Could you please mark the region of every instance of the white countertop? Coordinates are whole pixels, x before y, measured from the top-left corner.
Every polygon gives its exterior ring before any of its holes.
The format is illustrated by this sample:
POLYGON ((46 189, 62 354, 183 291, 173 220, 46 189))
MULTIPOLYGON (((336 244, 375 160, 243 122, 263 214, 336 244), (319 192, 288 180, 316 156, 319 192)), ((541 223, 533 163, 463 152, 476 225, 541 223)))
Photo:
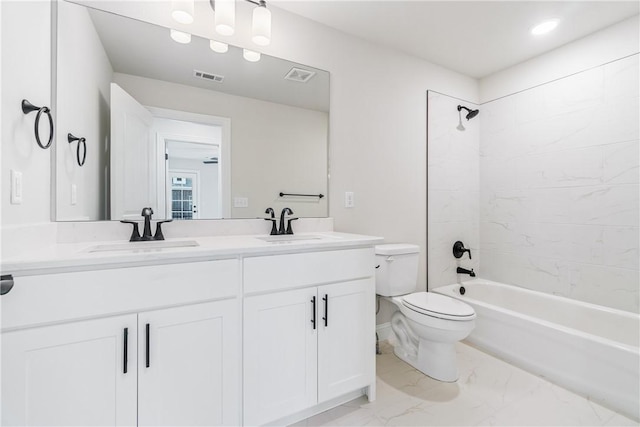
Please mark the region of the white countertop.
POLYGON ((169 244, 175 242, 196 241, 199 246, 161 248, 153 247, 154 242, 150 242, 149 248, 144 247, 145 242, 135 244, 136 249, 132 249, 90 252, 100 245, 127 245, 126 241, 112 241, 56 244, 38 249, 21 256, 3 258, 0 264, 1 273, 22 276, 110 268, 116 268, 163 263, 174 263, 231 258, 243 256, 271 255, 322 250, 345 249, 376 245, 383 242, 383 238, 378 237, 335 232, 295 233, 295 238, 309 237, 309 240, 295 240, 280 242, 269 242, 262 239, 267 235, 240 235, 228 236, 171 238, 164 241, 169 244))

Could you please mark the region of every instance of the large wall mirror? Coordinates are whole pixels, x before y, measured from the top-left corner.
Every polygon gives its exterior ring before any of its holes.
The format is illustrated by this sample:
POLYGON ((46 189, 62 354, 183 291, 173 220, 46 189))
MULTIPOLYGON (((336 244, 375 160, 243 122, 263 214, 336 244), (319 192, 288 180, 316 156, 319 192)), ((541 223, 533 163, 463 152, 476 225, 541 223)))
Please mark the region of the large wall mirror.
POLYGON ((169 28, 66 1, 59 1, 57 8, 56 107, 57 115, 56 146, 55 214, 58 221, 138 219, 143 206, 153 206, 156 218, 194 219, 243 218, 262 217, 267 206, 278 210, 286 206, 302 217, 327 217, 329 96, 329 72, 262 54, 257 63, 244 60, 242 49, 230 45, 226 53, 215 53, 208 39, 192 36, 189 43, 179 43, 172 39, 169 28), (280 193, 306 195, 281 197, 280 193), (69 134, 86 141, 75 141, 69 134), (82 164, 86 143, 86 158, 82 164))

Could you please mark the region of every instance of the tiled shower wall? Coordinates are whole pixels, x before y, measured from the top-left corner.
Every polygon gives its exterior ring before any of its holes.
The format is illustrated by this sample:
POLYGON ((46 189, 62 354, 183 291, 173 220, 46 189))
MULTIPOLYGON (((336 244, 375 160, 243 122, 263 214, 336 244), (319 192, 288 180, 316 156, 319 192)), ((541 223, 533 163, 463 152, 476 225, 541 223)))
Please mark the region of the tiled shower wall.
POLYGON ((428 251, 428 288, 430 289, 468 279, 470 277, 456 275, 456 266, 478 270, 480 258, 478 250, 479 246, 479 160, 480 124, 479 116, 468 121, 462 116, 462 121, 466 131, 460 131, 456 129, 460 118, 456 107, 460 104, 476 110, 477 105, 434 92, 428 91, 428 98, 428 251), (460 259, 454 258, 452 251, 453 243, 458 240, 462 240, 466 247, 472 249, 472 260, 466 254, 460 259))
MULTIPOLYGON (((580 300, 634 312, 639 312, 639 140, 640 102, 638 54, 484 104, 480 108, 480 197, 479 220, 481 277, 580 300)), ((429 191, 436 185, 429 182, 429 191)), ((429 215, 435 215, 430 205, 429 215)))

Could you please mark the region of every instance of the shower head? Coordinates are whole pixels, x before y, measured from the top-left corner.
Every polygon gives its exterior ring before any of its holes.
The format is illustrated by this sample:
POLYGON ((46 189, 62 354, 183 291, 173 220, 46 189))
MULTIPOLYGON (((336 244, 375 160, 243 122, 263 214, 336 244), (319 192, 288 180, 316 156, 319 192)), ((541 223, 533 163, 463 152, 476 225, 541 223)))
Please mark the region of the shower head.
POLYGON ((459 112, 463 109, 464 109, 468 112, 465 117, 466 117, 467 120, 469 120, 473 118, 479 114, 479 110, 478 109, 474 110, 472 110, 464 106, 459 105, 458 104, 457 109, 459 112))

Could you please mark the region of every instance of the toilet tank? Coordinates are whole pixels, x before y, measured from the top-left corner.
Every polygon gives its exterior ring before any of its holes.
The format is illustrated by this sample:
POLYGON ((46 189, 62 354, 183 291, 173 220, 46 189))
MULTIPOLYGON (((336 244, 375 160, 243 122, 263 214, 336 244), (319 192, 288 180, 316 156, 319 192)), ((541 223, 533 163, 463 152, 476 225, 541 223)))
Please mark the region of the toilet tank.
POLYGON ((376 294, 383 296, 395 296, 407 294, 415 292, 418 275, 419 253, 419 246, 410 244, 385 244, 375 246, 376 270, 376 294))

